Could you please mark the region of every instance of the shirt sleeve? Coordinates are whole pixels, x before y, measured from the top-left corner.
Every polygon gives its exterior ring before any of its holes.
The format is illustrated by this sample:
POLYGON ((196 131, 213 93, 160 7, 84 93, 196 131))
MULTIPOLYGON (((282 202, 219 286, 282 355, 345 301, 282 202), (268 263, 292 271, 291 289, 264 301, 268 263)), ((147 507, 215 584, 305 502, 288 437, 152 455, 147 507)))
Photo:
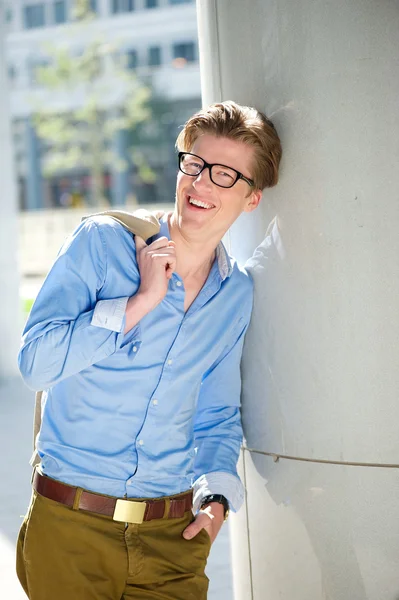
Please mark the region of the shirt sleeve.
POLYGON ((124 314, 127 298, 114 299, 97 302, 97 294, 105 282, 107 263, 107 251, 105 238, 94 219, 86 219, 76 230, 64 244, 39 293, 33 306, 24 330, 19 357, 19 367, 25 383, 33 389, 47 389, 65 378, 77 373, 111 355, 120 347, 124 337, 123 331, 125 320, 124 314))
POLYGON ((219 359, 203 377, 194 426, 194 432, 196 451, 194 467, 194 511, 198 510, 203 497, 215 493, 224 495, 227 499, 232 510, 236 511, 241 507, 244 497, 244 489, 237 473, 237 463, 242 442, 242 430, 240 408, 241 384, 240 366, 244 337, 248 324, 244 324, 231 347, 226 348, 219 359))

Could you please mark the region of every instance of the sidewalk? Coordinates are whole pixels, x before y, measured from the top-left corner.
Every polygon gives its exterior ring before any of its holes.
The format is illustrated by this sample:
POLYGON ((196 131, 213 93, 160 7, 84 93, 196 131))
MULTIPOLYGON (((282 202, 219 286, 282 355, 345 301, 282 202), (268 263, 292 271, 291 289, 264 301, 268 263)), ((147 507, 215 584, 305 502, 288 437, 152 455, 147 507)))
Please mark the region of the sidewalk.
MULTIPOLYGON (((2 455, 0 466, 1 491, 0 496, 0 598, 10 600, 26 600, 26 596, 20 587, 15 574, 15 540, 30 498, 30 485, 31 469, 28 463, 32 449, 32 424, 34 396, 18 378, 7 382, 0 382, 0 448, 2 455)), ((229 532, 226 524, 212 548, 207 570, 210 581, 208 600, 233 600, 229 532)))

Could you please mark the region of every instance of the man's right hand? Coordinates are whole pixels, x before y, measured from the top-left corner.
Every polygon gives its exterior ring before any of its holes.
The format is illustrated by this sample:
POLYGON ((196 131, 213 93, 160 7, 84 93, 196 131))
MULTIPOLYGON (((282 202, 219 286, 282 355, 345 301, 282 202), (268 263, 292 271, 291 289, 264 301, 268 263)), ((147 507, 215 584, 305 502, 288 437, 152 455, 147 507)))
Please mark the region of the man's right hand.
POLYGON ((157 306, 163 299, 167 293, 168 283, 176 267, 176 262, 175 243, 166 237, 161 237, 149 245, 139 236, 135 236, 136 250, 136 256, 140 274, 141 281, 138 293, 145 297, 151 310, 157 306))
POLYGON ((138 292, 128 300, 126 311, 126 319, 125 334, 140 321, 143 316, 155 308, 163 299, 167 292, 169 280, 176 268, 176 264, 175 243, 164 237, 159 238, 149 245, 139 236, 135 235, 136 253, 136 257, 141 279, 140 286, 138 292))

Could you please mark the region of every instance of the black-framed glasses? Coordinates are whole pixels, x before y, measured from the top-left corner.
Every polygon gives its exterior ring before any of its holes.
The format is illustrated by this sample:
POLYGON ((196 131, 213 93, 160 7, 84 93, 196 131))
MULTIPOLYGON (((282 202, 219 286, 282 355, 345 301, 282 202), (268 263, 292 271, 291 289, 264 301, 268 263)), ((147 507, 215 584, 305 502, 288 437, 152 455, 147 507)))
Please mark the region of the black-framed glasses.
POLYGON ((219 187, 228 188, 233 187, 238 180, 242 179, 252 187, 254 187, 254 181, 245 177, 242 173, 228 166, 217 164, 210 164, 200 157, 194 154, 185 152, 179 152, 178 157, 180 171, 185 174, 190 176, 197 177, 205 168, 209 169, 210 178, 213 183, 219 187))

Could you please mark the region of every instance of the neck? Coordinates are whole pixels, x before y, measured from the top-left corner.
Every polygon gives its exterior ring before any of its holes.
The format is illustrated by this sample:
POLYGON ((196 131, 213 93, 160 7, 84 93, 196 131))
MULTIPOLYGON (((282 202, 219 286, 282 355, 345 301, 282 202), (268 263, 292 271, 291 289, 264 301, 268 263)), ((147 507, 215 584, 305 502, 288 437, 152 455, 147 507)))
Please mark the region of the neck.
POLYGON ((176 246, 176 272, 184 279, 203 275, 207 276, 209 273, 215 258, 215 251, 221 239, 212 239, 204 240, 189 234, 181 229, 176 213, 172 213, 168 218, 170 235, 176 246))

